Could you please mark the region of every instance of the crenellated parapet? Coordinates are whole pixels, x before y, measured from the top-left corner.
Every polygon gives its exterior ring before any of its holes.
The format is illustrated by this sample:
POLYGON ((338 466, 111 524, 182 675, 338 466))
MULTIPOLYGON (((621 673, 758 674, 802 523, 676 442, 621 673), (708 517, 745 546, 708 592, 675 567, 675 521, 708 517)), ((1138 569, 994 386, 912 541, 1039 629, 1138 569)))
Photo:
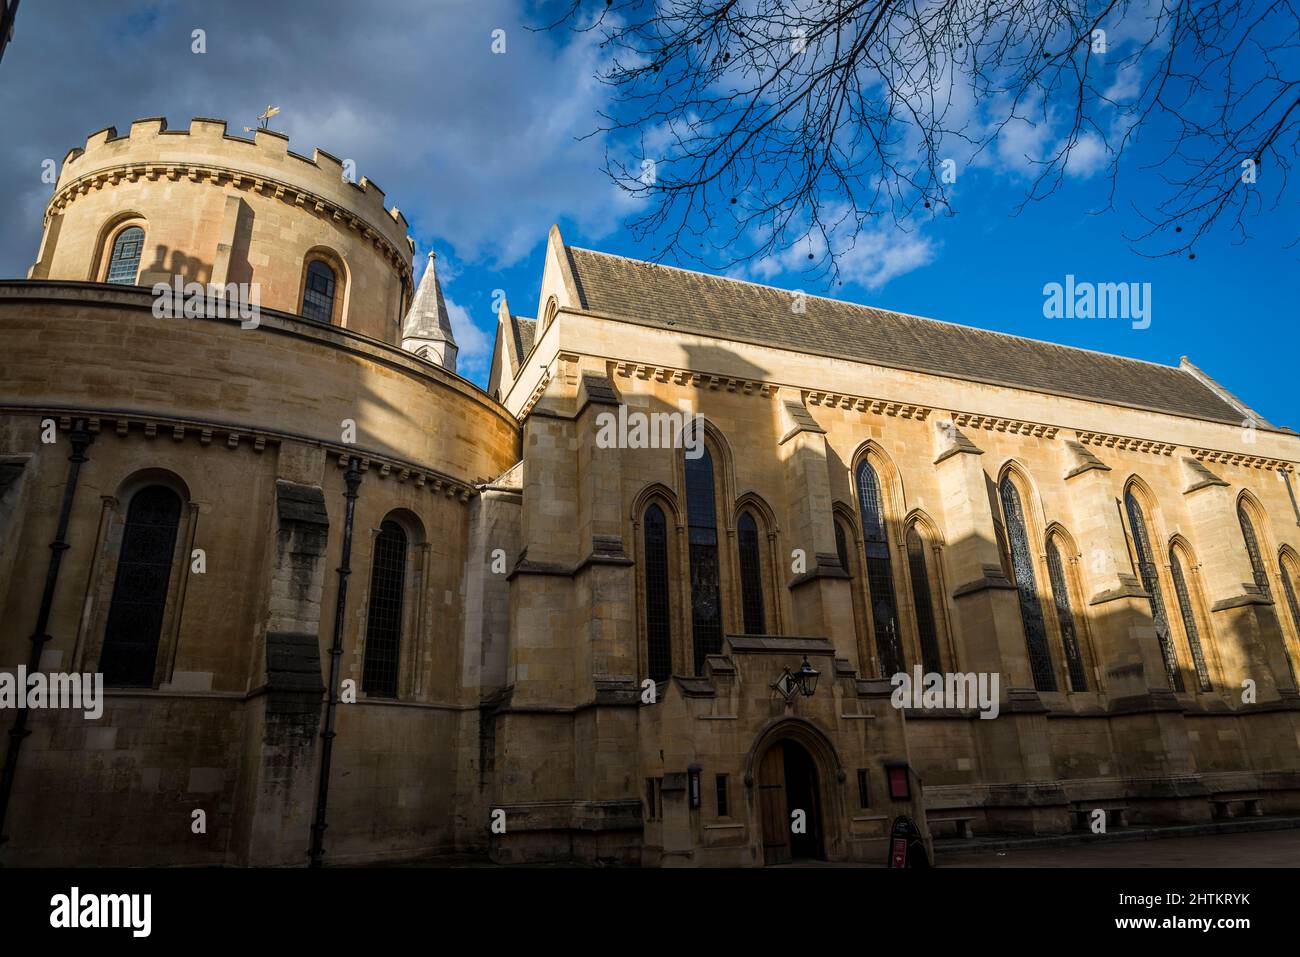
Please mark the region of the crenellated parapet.
POLYGON ((290 151, 286 135, 260 128, 249 137, 229 135, 225 121, 196 118, 186 130, 170 130, 162 117, 136 120, 124 136, 111 126, 89 136, 84 146, 68 151, 45 214, 43 243, 28 278, 170 286, 175 280, 246 287, 260 305, 343 326, 392 344, 400 340, 400 321, 413 293, 413 242, 407 235, 407 221, 397 208, 387 208, 384 191, 364 176, 356 180, 352 164, 316 148, 309 157, 290 151), (108 274, 116 243, 124 230, 132 230, 135 261, 108 274), (308 273, 320 277, 308 303, 308 273))
POLYGON ((194 117, 188 130, 170 130, 164 117, 137 119, 123 136, 112 126, 89 135, 84 148, 71 148, 64 158, 54 195, 46 209, 46 220, 91 191, 138 180, 207 182, 258 192, 328 218, 369 240, 409 276, 414 244, 406 234, 408 223, 398 207, 386 208, 384 190, 364 176, 353 182, 346 176, 344 162, 317 147, 309 157, 290 151, 286 134, 260 128, 249 138, 227 134, 227 121, 194 117))

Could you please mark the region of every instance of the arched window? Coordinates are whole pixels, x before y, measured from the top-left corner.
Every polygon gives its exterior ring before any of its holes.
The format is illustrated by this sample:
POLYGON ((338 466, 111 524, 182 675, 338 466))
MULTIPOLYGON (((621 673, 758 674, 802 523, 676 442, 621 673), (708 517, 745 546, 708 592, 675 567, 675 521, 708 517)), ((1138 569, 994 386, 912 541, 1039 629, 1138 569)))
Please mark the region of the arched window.
POLYGON ((923 664, 927 672, 942 672, 942 664, 923 541, 914 526, 907 531, 906 542, 909 568, 923 664))
POLYGON ((663 510, 656 504, 651 504, 645 513, 644 526, 647 663, 649 677, 656 682, 667 680, 671 673, 671 638, 668 559, 667 524, 663 510))
POLYGON ((397 522, 385 519, 375 540, 370 589, 362 688, 366 694, 381 697, 397 697, 401 630, 407 549, 407 534, 397 522))
POLYGON ((179 496, 166 486, 147 486, 135 494, 128 509, 101 655, 100 670, 107 685, 121 687, 151 687, 153 682, 182 504, 179 496))
POLYGON ((1265 598, 1271 598, 1271 590, 1258 539, 1254 526, 1244 503, 1239 501, 1237 510, 1239 521, 1252 569, 1254 581, 1265 598))
POLYGON ((1071 603, 1071 594, 1065 566, 1055 536, 1048 540, 1047 559, 1050 582, 1071 688, 1075 692, 1087 692, 1088 686, 1084 662, 1071 603))
POLYGON ((120 231, 115 238, 105 279, 107 283, 132 285, 136 283, 142 252, 145 232, 140 226, 130 226, 120 231))
POLYGON ((708 449, 704 447, 699 458, 685 458, 685 483, 687 499, 689 554, 691 581, 693 654, 695 674, 702 674, 705 656, 720 653, 722 645, 722 618, 720 576, 713 460, 708 449))
POLYGON ((1139 573, 1143 586, 1149 596, 1154 627, 1171 688, 1180 693, 1186 689, 1177 663, 1157 569, 1142 508, 1133 492, 1129 490, 1124 495, 1139 573))
POLYGON ((1026 638, 1028 655, 1035 688, 1040 691, 1057 691, 1047 639, 1045 626, 1020 494, 1011 478, 1008 474, 1000 482, 999 489, 1008 543, 1026 638))
MULTIPOLYGON (((1297 593, 1300 589, 1297 584, 1300 580, 1300 567, 1283 559, 1280 563, 1283 589, 1293 628, 1298 639, 1300 639, 1300 601, 1297 597, 1297 593)), ((1283 649, 1291 674, 1293 684, 1297 684, 1296 671, 1292 656, 1286 648, 1286 642, 1284 637, 1283 642, 1283 649)))
POLYGON ((764 597, 763 593, 758 525, 750 512, 746 511, 741 514, 737 527, 739 553, 744 633, 759 635, 765 634, 764 597))
POLYGON ((336 285, 336 273, 324 260, 312 260, 308 267, 305 280, 301 314, 306 318, 325 323, 332 323, 336 285))
POLYGON ((858 468, 857 476, 860 508, 862 519, 864 549, 867 563, 866 574, 871 611, 882 675, 887 677, 905 670, 906 666, 902 650, 889 544, 884 520, 883 501, 877 472, 864 458, 858 468))
POLYGON ((1212 685, 1202 647, 1194 608, 1191 595, 1177 548, 1171 548, 1169 556, 1171 574, 1181 617, 1191 656, 1197 675, 1199 687, 1202 692, 1212 692, 1212 685))
POLYGON ((852 575, 845 533, 842 525, 839 521, 835 521, 834 525, 835 541, 837 556, 842 567, 846 574, 852 575))

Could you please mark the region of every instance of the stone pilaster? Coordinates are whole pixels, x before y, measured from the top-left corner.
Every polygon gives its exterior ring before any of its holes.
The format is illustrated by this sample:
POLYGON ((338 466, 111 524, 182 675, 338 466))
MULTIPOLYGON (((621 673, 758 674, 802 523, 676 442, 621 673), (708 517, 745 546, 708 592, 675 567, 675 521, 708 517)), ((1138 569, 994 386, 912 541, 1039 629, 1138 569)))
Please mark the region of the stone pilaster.
POLYGON ((1152 620, 1150 600, 1133 570, 1120 502, 1113 491, 1109 467, 1078 442, 1066 442, 1066 466, 1064 478, 1073 508, 1073 530, 1081 552, 1094 648, 1104 690, 1114 703, 1127 702, 1136 707, 1155 696, 1165 705, 1172 705, 1172 692, 1152 620))
MULTIPOLYGON (((1179 820, 1178 800, 1202 792, 1183 712, 1169 681, 1152 618, 1150 598, 1133 571, 1121 503, 1114 491, 1109 468, 1077 442, 1066 442, 1065 482, 1073 512, 1075 537, 1081 552, 1093 646, 1108 708, 1114 715, 1111 724, 1116 776, 1127 777, 1126 796, 1154 800, 1141 812, 1148 820, 1157 821, 1163 812, 1179 820)), ((1164 595, 1167 614, 1177 614, 1176 596, 1164 595)))
MULTIPOLYGON (((790 543, 803 552, 803 570, 788 578, 794 616, 789 632, 831 638, 838 656, 851 661, 859 673, 863 673, 870 662, 860 661, 848 573, 841 565, 836 550, 825 432, 799 400, 785 400, 782 409, 783 436, 777 449, 783 463, 790 543)), ((785 568, 787 555, 777 556, 785 568)))
POLYGON ((1183 458, 1184 496, 1192 521, 1200 568, 1200 577, 1210 609, 1211 627, 1224 680, 1233 699, 1239 703, 1244 681, 1254 681, 1258 701, 1298 697, 1285 654, 1283 634, 1274 602, 1279 596, 1265 596, 1253 581, 1253 573, 1236 512, 1235 499, 1228 484, 1195 459, 1183 458))
MULTIPOLYGON (((935 461, 950 544, 948 554, 952 586, 954 643, 958 651, 957 670, 999 674, 1000 717, 980 723, 980 764, 988 781, 1045 782, 1054 777, 1045 709, 1033 686, 1016 587, 1005 577, 995 528, 990 482, 981 464, 982 451, 948 419, 935 423, 935 461)), ((1048 808, 1059 800, 1054 787, 1018 787, 992 796, 989 813, 998 817, 1000 826, 1027 831, 1049 830, 1053 822, 1048 808)))
POLYGON ((329 525, 322 488, 283 480, 276 483, 274 548, 262 662, 248 708, 246 723, 247 745, 241 819, 238 849, 242 863, 264 866, 306 864, 309 844, 323 691, 319 643, 322 589, 326 572, 329 525))

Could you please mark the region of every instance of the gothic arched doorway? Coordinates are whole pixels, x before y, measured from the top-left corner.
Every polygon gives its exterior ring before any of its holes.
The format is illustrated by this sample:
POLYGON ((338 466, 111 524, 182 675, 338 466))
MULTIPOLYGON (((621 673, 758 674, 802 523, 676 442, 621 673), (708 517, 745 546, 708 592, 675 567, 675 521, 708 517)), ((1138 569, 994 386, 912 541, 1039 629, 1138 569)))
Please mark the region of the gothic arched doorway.
POLYGON ((821 800, 817 765, 812 755, 799 743, 788 737, 772 742, 761 758, 757 777, 758 799, 765 864, 787 863, 794 859, 824 859, 821 800))

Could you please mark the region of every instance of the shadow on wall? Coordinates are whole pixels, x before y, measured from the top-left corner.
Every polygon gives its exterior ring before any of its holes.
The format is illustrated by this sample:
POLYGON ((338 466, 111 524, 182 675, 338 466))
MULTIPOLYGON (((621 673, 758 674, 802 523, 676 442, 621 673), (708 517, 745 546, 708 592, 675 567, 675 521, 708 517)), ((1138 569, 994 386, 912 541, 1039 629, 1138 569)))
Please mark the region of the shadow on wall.
POLYGON ((239 204, 228 266, 227 283, 252 283, 254 279, 254 270, 248 258, 254 223, 254 218, 252 208, 241 197, 239 204))
POLYGON ((154 250, 154 259, 149 265, 141 270, 137 285, 149 287, 158 282, 171 283, 174 276, 180 276, 184 282, 197 282, 205 284, 211 280, 212 272, 212 264, 160 243, 154 250))

